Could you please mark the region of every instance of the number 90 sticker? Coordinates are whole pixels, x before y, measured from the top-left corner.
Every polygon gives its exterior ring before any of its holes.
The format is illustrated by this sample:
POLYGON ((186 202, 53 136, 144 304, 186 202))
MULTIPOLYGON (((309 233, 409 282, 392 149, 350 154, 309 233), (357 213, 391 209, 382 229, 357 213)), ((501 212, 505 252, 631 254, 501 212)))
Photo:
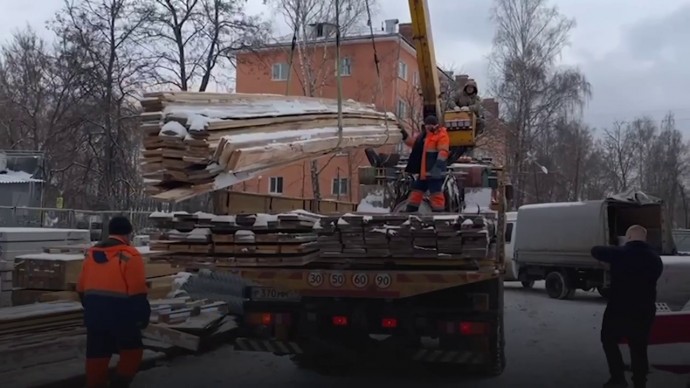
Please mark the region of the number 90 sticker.
POLYGON ((392 283, 392 279, 390 275, 386 273, 380 273, 375 275, 375 283, 378 289, 386 289, 390 287, 392 283))
POLYGON ((324 280, 324 275, 320 272, 309 272, 307 276, 307 280, 308 284, 312 287, 318 287, 322 285, 324 280))

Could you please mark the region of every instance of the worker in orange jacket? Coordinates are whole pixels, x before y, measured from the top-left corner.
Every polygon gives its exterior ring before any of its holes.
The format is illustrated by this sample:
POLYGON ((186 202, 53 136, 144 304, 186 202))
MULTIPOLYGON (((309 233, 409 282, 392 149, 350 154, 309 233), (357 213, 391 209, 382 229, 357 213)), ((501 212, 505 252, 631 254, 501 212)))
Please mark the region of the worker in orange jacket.
POLYGON ((88 388, 105 387, 128 387, 139 369, 143 358, 142 329, 148 325, 151 311, 147 296, 147 289, 144 264, 141 254, 129 243, 133 228, 129 220, 123 216, 112 217, 109 223, 109 237, 88 250, 83 265, 77 286, 84 309, 84 320, 87 331, 86 376, 88 388), (113 379, 108 386, 109 363, 111 355, 119 352, 120 359, 113 379))
POLYGON ((412 148, 406 169, 406 173, 419 174, 418 179, 414 182, 411 193, 408 198, 407 212, 417 212, 424 198, 425 191, 429 191, 429 198, 433 211, 440 212, 445 211, 445 197, 443 191, 444 176, 447 170, 447 159, 449 155, 449 138, 446 127, 440 126, 436 116, 431 115, 424 118, 424 131, 419 135, 411 137, 402 129, 403 140, 407 146, 412 148))

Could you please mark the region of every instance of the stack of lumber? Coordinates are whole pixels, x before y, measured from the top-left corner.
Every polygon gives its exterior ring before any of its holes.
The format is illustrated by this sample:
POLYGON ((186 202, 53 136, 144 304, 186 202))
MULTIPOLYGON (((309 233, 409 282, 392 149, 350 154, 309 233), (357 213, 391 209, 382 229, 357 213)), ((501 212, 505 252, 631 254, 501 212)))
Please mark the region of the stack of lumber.
MULTIPOLYGON (((85 252, 92 244, 76 245, 56 246, 45 248, 40 252, 16 256, 14 266, 14 288, 12 294, 12 305, 17 306, 40 302, 46 302, 60 300, 67 300, 78 301, 78 295, 74 291, 81 270, 85 252)), ((171 276, 179 272, 167 263, 149 261, 151 256, 156 254, 147 247, 137 247, 145 261, 145 270, 149 287, 149 298, 164 298, 171 290, 172 278, 171 276)))
POLYGON ((343 259, 348 258, 404 258, 464 260, 484 260, 490 257, 495 226, 494 221, 480 214, 474 215, 403 215, 381 214, 372 215, 354 214, 347 215, 321 218, 318 227, 318 245, 321 258, 343 259))
POLYGON ((165 261, 183 268, 254 266, 268 266, 303 265, 317 259, 316 234, 312 228, 319 217, 303 211, 295 211, 288 213, 274 215, 264 214, 246 214, 230 216, 215 216, 203 213, 191 214, 185 212, 167 213, 155 213, 150 216, 160 229, 167 229, 159 239, 151 242, 151 249, 167 252, 151 259, 165 261))
POLYGON ((150 325, 143 331, 147 347, 158 350, 167 351, 176 348, 194 352, 201 350, 206 346, 210 346, 232 333, 237 327, 234 317, 228 315, 229 309, 226 302, 219 301, 213 302, 206 300, 193 300, 188 297, 151 301, 152 312, 150 325))
POLYGON ((342 133, 338 128, 337 101, 330 99, 260 94, 227 94, 180 92, 147 93, 141 101, 144 111, 141 116, 144 148, 141 169, 148 185, 146 191, 159 200, 180 201, 201 194, 221 189, 250 178, 264 170, 350 148, 397 144, 402 140, 394 114, 375 111, 374 107, 349 100, 342 103, 342 133))
MULTIPOLYGON (((5 373, 16 372, 28 368, 78 359, 83 359, 85 352, 85 330, 82 324, 83 311, 80 302, 62 302, 42 303, 0 309, 0 378, 5 373)), ((236 327, 235 318, 228 315, 229 309, 227 303, 204 300, 193 300, 188 297, 150 301, 152 311, 150 325, 143 331, 145 339, 144 343, 147 348, 170 353, 175 350, 198 351, 231 335, 236 327)))
POLYGON ((79 302, 56 302, 13 307, 0 309, 0 373, 41 364, 62 361, 80 356, 79 348, 83 346, 85 341, 82 325, 82 308, 79 302))

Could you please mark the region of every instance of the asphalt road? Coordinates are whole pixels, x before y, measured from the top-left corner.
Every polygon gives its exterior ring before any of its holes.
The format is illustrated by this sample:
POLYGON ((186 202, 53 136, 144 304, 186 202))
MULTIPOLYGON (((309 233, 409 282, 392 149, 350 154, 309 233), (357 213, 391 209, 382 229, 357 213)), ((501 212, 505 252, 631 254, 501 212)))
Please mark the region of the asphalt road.
MULTIPOLYGON (((167 364, 141 373, 133 385, 134 388, 172 387, 193 388, 229 386, 270 388, 275 387, 337 387, 361 388, 389 386, 398 388, 413 387, 455 387, 464 386, 476 388, 521 387, 543 387, 576 388, 601 387, 608 376, 605 360, 599 343, 599 331, 604 302, 594 293, 579 292, 573 300, 561 301, 550 299, 546 296, 542 285, 538 284, 534 290, 525 290, 509 284, 506 290, 506 334, 507 368, 501 376, 489 379, 470 378, 443 375, 427 370, 385 370, 378 373, 367 372, 344 376, 326 376, 298 368, 287 358, 266 354, 235 352, 230 348, 223 348, 201 356, 178 358, 167 364)), ((672 388, 686 386, 687 377, 652 371, 648 387, 672 388)))

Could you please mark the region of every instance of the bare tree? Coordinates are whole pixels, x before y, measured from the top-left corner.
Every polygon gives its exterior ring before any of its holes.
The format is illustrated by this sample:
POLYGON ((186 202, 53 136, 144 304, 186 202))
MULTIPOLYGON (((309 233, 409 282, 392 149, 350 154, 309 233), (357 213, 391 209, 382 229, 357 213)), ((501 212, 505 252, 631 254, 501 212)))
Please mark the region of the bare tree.
POLYGON ((561 117, 570 115, 582 107, 590 94, 590 86, 583 74, 576 69, 563 69, 556 66, 556 60, 567 44, 569 34, 576 22, 562 16, 555 7, 548 7, 546 0, 495 0, 492 16, 497 28, 490 62, 493 81, 493 93, 500 101, 505 120, 510 128, 510 168, 516 185, 521 188, 516 197, 516 205, 523 204, 523 193, 527 186, 525 170, 530 168, 524 157, 544 144, 539 138, 549 138, 545 135, 561 117))
POLYGON ((253 47, 265 39, 268 26, 256 17, 249 16, 243 11, 247 0, 151 0, 138 10, 143 17, 149 20, 142 27, 147 38, 146 46, 153 57, 157 58, 155 75, 160 84, 171 85, 185 91, 197 88, 201 91, 205 91, 211 81, 217 81, 218 72, 228 71, 228 67, 232 65, 232 53, 237 50, 253 47))
POLYGON ((142 33, 142 27, 148 19, 148 15, 142 15, 139 11, 143 3, 137 0, 83 0, 79 1, 67 1, 54 20, 53 26, 61 45, 81 55, 81 60, 73 65, 80 67, 80 73, 87 75, 82 79, 90 108, 84 112, 83 142, 87 156, 88 179, 84 177, 81 187, 85 190, 96 194, 94 206, 113 209, 130 207, 133 201, 141 196, 141 185, 136 173, 137 145, 139 141, 136 120, 138 112, 133 99, 146 82, 151 69, 151 59, 141 50, 145 37, 142 33))

